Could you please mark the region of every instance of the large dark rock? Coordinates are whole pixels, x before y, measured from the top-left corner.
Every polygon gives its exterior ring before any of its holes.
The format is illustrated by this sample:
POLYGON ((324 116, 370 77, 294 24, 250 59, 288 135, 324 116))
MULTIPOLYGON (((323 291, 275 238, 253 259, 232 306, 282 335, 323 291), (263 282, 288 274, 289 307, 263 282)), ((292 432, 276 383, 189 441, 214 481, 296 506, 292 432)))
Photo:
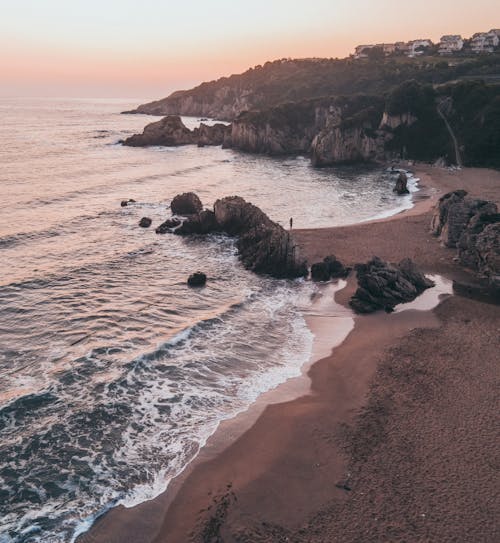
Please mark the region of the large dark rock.
POLYGON ((473 216, 477 214, 494 214, 498 211, 497 207, 494 203, 479 199, 475 199, 467 196, 467 192, 463 190, 456 190, 441 197, 435 209, 431 224, 431 230, 434 235, 440 238, 445 246, 454 248, 457 247, 460 238, 473 216))
POLYGON ((345 278, 349 273, 350 269, 345 267, 334 255, 326 257, 322 262, 316 263, 311 266, 311 279, 315 281, 327 281, 333 278, 345 278))
POLYGON ((407 183, 408 179, 406 173, 401 171, 402 172, 399 172, 393 192, 395 192, 399 195, 409 194, 409 191, 407 187, 407 183))
POLYGON ((435 286, 433 282, 424 276, 410 259, 405 259, 395 266, 375 257, 366 264, 357 264, 355 268, 357 273, 358 288, 349 303, 356 313, 370 313, 382 309, 388 312, 392 311, 397 304, 410 302, 426 289, 435 286))
POLYGON ((192 133, 182 122, 181 118, 175 114, 164 118, 159 121, 149 124, 145 127, 142 134, 136 134, 124 140, 123 144, 127 146, 151 146, 155 145, 170 146, 178 146, 193 143, 193 137, 192 133))
POLYGON ((469 222, 461 236, 458 243, 458 252, 459 260, 461 264, 478 272, 480 276, 488 277, 495 282, 500 278, 500 213, 488 214, 478 213, 469 222))
POLYGON ((152 222, 152 220, 151 219, 147 217, 142 217, 139 223, 139 225, 140 227, 147 228, 151 226, 152 222))
POLYGON ((210 210, 204 210, 196 214, 190 215, 184 220, 180 226, 176 229, 174 233, 179 235, 190 234, 207 234, 215 232, 219 230, 219 226, 215 218, 215 213, 210 210))
POLYGON ((458 247, 458 260, 464 266, 477 272, 480 277, 487 280, 490 288, 500 288, 500 217, 497 206, 494 202, 468 197, 466 191, 460 190, 445 194, 439 201, 432 218, 431 229, 434 234, 439 237, 447 247, 458 247))
POLYGON ((195 272, 188 277, 187 284, 190 286, 202 286, 206 284, 206 280, 207 280, 206 274, 205 274, 201 272, 195 272))
POLYGON ((180 219, 176 218, 170 218, 165 221, 160 225, 156 228, 155 232, 159 234, 175 231, 173 230, 180 226, 182 222, 180 219))
POLYGON ((222 145, 230 133, 231 127, 227 125, 220 123, 210 126, 202 123, 199 127, 189 130, 183 123, 181 119, 178 115, 169 115, 158 121, 148 124, 144 129, 143 134, 136 134, 122 141, 124 145, 137 147, 148 146, 177 146, 193 144, 197 144, 201 146, 208 145, 222 145))
POLYGON ((175 196, 170 205, 172 213, 178 215, 190 215, 199 213, 203 208, 201 201, 195 193, 191 192, 188 192, 175 196))
POLYGON ((206 234, 214 232, 222 232, 232 236, 238 236, 237 245, 240 259, 246 268, 260 274, 266 274, 279 278, 293 278, 307 275, 307 266, 305 260, 301 259, 298 250, 289 233, 276 223, 271 220, 262 210, 240 197, 233 196, 217 200, 214 206, 214 211, 205 210, 190 214, 175 231, 176 234, 206 234))

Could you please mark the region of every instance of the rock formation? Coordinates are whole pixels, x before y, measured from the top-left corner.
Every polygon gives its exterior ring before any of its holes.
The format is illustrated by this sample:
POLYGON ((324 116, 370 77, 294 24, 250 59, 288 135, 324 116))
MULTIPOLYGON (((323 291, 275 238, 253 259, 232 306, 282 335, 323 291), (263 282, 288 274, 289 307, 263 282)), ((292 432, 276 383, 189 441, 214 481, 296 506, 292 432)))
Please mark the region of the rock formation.
POLYGON ((477 272, 480 277, 486 278, 490 285, 496 289, 500 289, 500 217, 496 203, 469 197, 465 190, 458 190, 446 194, 440 198, 433 215, 431 225, 431 230, 434 235, 439 237, 445 246, 458 249, 458 259, 462 265, 477 272))
POLYGON ((311 279, 314 281, 327 281, 333 278, 346 278, 350 271, 350 268, 347 268, 333 255, 327 257, 321 262, 316 263, 311 266, 311 279))
POLYGON ((405 172, 399 172, 393 192, 396 192, 398 195, 409 194, 409 191, 407 187, 407 176, 405 172))
POLYGON ((357 264, 355 268, 357 273, 358 287, 349 303, 356 313, 370 313, 382 309, 388 312, 392 312, 397 304, 410 302, 426 289, 435 286, 433 282, 424 276, 410 259, 405 259, 395 266, 375 257, 366 264, 357 264))
POLYGON ((144 129, 143 134, 135 134, 123 141, 123 145, 135 147, 156 146, 177 146, 193 144, 197 144, 201 146, 210 145, 222 145, 228 137, 230 133, 230 127, 222 123, 218 123, 212 126, 202 124, 197 128, 190 130, 184 125, 180 117, 176 115, 171 115, 165 117, 159 121, 148 124, 144 129))
POLYGON ((182 224, 182 220, 175 217, 171 218, 169 218, 156 228, 155 232, 158 234, 163 234, 168 232, 172 232, 178 227, 182 224))
POLYGON ((440 198, 433 215, 431 225, 432 233, 440 239, 446 247, 456 248, 462 234, 473 217, 478 214, 494 214, 498 211, 497 207, 494 203, 483 200, 471 198, 467 196, 467 192, 463 190, 457 190, 446 194, 440 198))
MULTIPOLYGON (((206 234, 216 232, 221 232, 238 237, 237 244, 240 259, 245 267, 257 273, 270 275, 279 278, 293 278, 307 275, 307 266, 305 261, 300 258, 297 248, 294 244, 290 234, 279 225, 271 220, 262 210, 240 197, 234 196, 216 200, 213 210, 200 210, 194 213, 188 214, 179 226, 175 227, 172 222, 165 221, 156 231, 160 233, 170 231, 178 235, 189 234, 206 234)), ((174 206, 173 210, 178 208, 174 206)))
POLYGON ((207 280, 206 274, 204 274, 204 273, 199 271, 192 274, 188 277, 187 284, 190 286, 202 286, 206 284, 206 280, 207 280))
POLYGON ((174 197, 170 205, 172 213, 175 215, 190 215, 198 213, 203 209, 202 202, 196 194, 192 192, 187 192, 174 197))

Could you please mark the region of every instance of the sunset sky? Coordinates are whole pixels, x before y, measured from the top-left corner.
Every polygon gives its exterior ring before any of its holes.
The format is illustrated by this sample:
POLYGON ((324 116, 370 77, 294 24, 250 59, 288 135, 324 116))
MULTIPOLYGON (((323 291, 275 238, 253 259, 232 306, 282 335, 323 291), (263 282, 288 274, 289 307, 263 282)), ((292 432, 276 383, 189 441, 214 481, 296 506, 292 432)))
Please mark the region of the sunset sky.
POLYGON ((499 0, 423 0, 414 2, 390 0, 256 0, 243 2, 236 0, 0 0, 0 66, 1 74, 0 96, 161 97, 176 89, 190 87, 202 81, 243 71, 251 66, 282 57, 345 57, 357 44, 427 38, 437 41, 442 34, 458 33, 468 38, 472 33, 500 27, 499 0))

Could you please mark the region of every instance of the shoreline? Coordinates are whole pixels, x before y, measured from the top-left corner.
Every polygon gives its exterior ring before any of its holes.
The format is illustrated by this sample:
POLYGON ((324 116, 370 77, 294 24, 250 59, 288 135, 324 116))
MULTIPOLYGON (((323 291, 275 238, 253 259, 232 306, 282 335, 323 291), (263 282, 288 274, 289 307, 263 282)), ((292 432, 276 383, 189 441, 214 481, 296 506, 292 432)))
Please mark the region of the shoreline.
MULTIPOLYGON (((326 444, 308 426, 316 426, 320 435, 326 423, 333 426, 350 425, 367 402, 371 383, 376 373, 380 354, 418 329, 436 330, 442 325, 433 311, 410 311, 389 315, 377 314, 355 319, 354 329, 333 350, 326 345, 303 369, 300 385, 288 382, 262 395, 248 410, 229 421, 222 422, 197 457, 162 496, 129 509, 117 507, 98 519, 90 531, 78 538, 77 542, 118 541, 184 541, 193 529, 199 534, 218 525, 218 537, 223 535, 231 542, 236 528, 243 541, 274 541, 274 535, 256 535, 254 524, 259 520, 284 530, 294 530, 323 508, 326 502, 333 499, 339 506, 346 501, 347 490, 335 486, 346 480, 348 457, 331 435, 326 444), (321 462, 312 462, 311 450, 299 451, 289 445, 303 442, 305 435, 317 448, 321 462), (265 491, 273 490, 273 500, 265 502, 265 491), (286 496, 286 507, 278 497, 281 492, 286 496), (216 515, 206 513, 210 506, 216 515), (357 364, 348 364, 356 356, 357 364)), ((453 261, 449 250, 439 247, 437 240, 430 240, 426 230, 412 237, 416 227, 426 224, 430 210, 440 196, 452 188, 458 172, 447 172, 417 165, 415 175, 420 178, 420 189, 414 207, 394 215, 345 227, 299 230, 293 232, 312 263, 332 252, 346 264, 353 264, 353 235, 358 242, 355 248, 357 262, 376 254, 388 260, 397 260, 394 255, 410 256, 426 271, 453 277, 465 274, 453 261), (406 253, 402 252, 400 244, 367 234, 377 227, 383 233, 392 232, 396 224, 406 253)), ((328 334, 329 319, 307 321, 316 336, 324 337, 328 334)), ((347 287, 338 293, 338 303, 345 303, 352 285, 351 280, 347 287)), ((488 179, 499 172, 486 174, 486 188, 498 199, 498 192, 488 179)), ((489 197, 481 189, 478 185, 478 196, 489 197)), ((476 171, 467 169, 467 176, 476 171)))

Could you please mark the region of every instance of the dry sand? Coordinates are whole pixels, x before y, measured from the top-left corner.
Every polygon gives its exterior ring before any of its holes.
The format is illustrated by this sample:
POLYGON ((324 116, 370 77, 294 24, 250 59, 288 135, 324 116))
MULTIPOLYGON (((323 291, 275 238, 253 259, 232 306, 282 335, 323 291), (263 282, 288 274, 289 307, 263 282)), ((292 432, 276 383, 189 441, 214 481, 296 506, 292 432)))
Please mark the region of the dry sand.
MULTIPOLYGON (((394 315, 379 314, 356 318, 354 329, 343 343, 309 370, 311 390, 297 399, 266 406, 251 428, 231 441, 223 437, 227 426, 222 426, 212 440, 216 454, 201 456, 165 495, 131 510, 115 509, 78 542, 262 542, 485 542, 500 541, 499 456, 498 447, 500 311, 498 306, 453 295, 433 311, 405 311, 394 315)), ((468 276, 453 260, 455 252, 444 248, 429 235, 430 209, 442 193, 463 187, 474 195, 498 201, 500 196, 500 172, 470 169, 452 172, 420 166, 416 171, 423 181, 422 197, 414 209, 389 219, 347 227, 296 231, 294 236, 311 263, 333 253, 348 265, 376 255, 393 262, 408 256, 427 271, 461 279, 468 276)), ((344 303, 353 287, 352 281, 337 298, 344 303)))

